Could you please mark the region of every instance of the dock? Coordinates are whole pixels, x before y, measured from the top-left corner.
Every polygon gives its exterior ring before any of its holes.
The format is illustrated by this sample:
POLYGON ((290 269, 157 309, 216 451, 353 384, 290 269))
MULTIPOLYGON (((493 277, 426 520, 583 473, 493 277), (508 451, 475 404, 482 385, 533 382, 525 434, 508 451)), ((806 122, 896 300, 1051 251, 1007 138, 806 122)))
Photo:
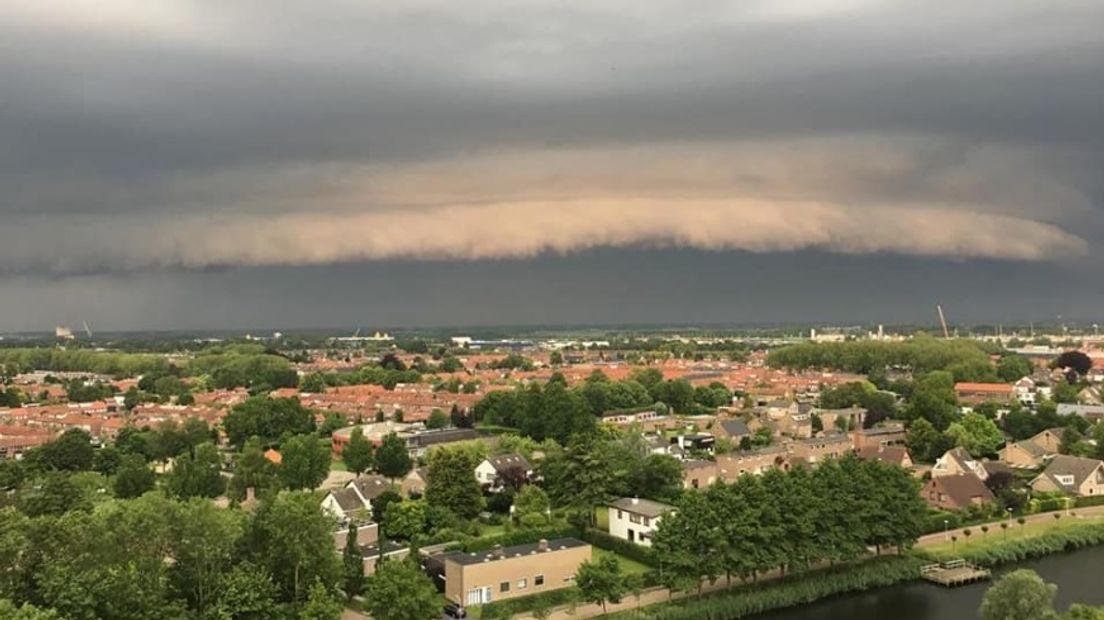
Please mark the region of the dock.
POLYGON ((969 563, 962 559, 958 559, 936 564, 927 565, 921 568, 921 577, 928 581, 948 588, 960 586, 987 580, 991 578, 991 571, 969 563))

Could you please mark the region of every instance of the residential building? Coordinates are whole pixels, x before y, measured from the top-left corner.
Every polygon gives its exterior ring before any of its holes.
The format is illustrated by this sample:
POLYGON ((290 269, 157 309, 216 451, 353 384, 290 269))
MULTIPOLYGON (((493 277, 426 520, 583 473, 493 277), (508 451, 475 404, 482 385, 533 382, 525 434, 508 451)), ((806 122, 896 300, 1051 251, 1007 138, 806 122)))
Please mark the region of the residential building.
POLYGON ((718 472, 718 468, 716 463, 710 461, 698 460, 687 460, 682 462, 684 488, 705 488, 711 485, 717 480, 718 472))
POLYGON ((575 575, 580 565, 592 558, 592 548, 588 543, 572 538, 566 538, 472 553, 456 552, 442 555, 445 597, 451 601, 467 606, 478 605, 570 587, 574 584, 575 575))
POLYGON ((1042 466, 1051 455, 1041 446, 1030 439, 1017 442, 1010 442, 998 452, 1000 459, 1011 467, 1022 469, 1032 469, 1042 466))
POLYGON ((832 434, 821 437, 814 437, 793 442, 789 447, 791 454, 804 459, 812 464, 831 458, 840 458, 853 451, 853 445, 850 436, 845 434, 832 434))
POLYGON ((1042 473, 1030 482, 1030 486, 1037 492, 1050 492, 1059 491, 1071 495, 1081 497, 1104 495, 1104 461, 1068 455, 1057 455, 1050 462, 1042 473))
POLYGON ((906 439, 906 432, 903 424, 894 423, 867 429, 859 428, 851 433, 852 441, 857 451, 873 446, 880 446, 904 444, 906 439))
POLYGON ((890 445, 888 446, 868 446, 867 448, 857 450, 856 453, 860 458, 867 460, 877 460, 882 462, 899 466, 908 469, 913 466, 912 460, 907 450, 904 446, 890 445))
POLYGON ((612 502, 608 506, 608 527, 610 535, 644 546, 651 546, 651 540, 664 514, 674 509, 673 506, 655 501, 635 498, 621 498, 612 502))
POLYGON ((1016 395, 1012 385, 1000 383, 981 383, 961 382, 954 385, 954 390, 960 403, 964 405, 974 405, 987 402, 1010 403, 1016 395))
POLYGON ((974 506, 981 505, 994 501, 995 497, 978 476, 972 473, 958 473, 960 474, 935 477, 926 482, 921 492, 923 499, 932 507, 944 510, 958 510, 974 506))
POLYGON ((533 469, 528 460, 518 454, 504 454, 486 457, 475 469, 475 477, 485 489, 495 491, 501 490, 505 484, 517 482, 523 483, 529 480, 533 473, 533 469))
POLYGON ((948 451, 938 458, 931 470, 931 476, 934 478, 960 475, 966 473, 972 473, 983 481, 989 476, 981 460, 974 459, 964 448, 956 447, 948 451))

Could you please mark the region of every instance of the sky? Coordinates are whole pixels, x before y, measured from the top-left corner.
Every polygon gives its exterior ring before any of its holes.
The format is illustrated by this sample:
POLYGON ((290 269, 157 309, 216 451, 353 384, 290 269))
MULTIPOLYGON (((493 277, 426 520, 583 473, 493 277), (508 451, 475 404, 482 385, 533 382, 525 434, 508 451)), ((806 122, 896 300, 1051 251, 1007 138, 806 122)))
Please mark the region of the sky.
POLYGON ((39 330, 86 321, 104 330, 278 327, 397 327, 523 324, 914 322, 934 320, 934 303, 942 303, 954 321, 1104 318, 1104 36, 1104 4, 1097 1, 977 1, 936 6, 921 1, 797 0, 516 1, 307 1, 63 0, 57 3, 0 2, 0 331, 39 330))

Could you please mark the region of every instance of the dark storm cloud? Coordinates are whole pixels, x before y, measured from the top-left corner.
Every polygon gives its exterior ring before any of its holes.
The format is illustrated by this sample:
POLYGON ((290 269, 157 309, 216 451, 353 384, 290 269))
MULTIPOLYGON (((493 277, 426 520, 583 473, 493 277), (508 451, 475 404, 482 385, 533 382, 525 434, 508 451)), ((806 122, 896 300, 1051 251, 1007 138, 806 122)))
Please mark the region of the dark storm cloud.
POLYGON ((1039 262, 1098 255, 1104 157, 1104 5, 1094 1, 932 3, 837 0, 523 2, 302 2, 244 2, 69 0, 63 4, 4 3, 0 13, 0 275, 42 294, 45 275, 132 273, 136 283, 150 270, 243 266, 329 265, 351 261, 519 258, 641 246, 769 253, 815 250, 841 254, 1039 262))

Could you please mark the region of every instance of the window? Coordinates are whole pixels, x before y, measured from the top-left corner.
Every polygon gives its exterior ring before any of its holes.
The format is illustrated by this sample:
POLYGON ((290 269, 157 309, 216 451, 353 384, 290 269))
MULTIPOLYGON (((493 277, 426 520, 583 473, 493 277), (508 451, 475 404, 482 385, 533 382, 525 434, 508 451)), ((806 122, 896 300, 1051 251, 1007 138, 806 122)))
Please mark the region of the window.
POLYGON ((635 514, 630 514, 630 515, 629 519, 631 523, 637 524, 641 523, 641 518, 639 515, 635 514))
POLYGON ((501 593, 505 593, 510 591, 510 582, 501 582, 500 585, 500 591, 501 593))
POLYGON ((534 585, 538 587, 544 585, 544 579, 545 581, 544 575, 536 575, 534 578, 534 585))
POLYGON ((527 588, 527 579, 523 578, 517 582, 517 589, 519 590, 523 590, 527 588))
POLYGON ((623 519, 623 512, 620 510, 618 510, 617 513, 617 518, 620 519, 618 520, 623 519))

